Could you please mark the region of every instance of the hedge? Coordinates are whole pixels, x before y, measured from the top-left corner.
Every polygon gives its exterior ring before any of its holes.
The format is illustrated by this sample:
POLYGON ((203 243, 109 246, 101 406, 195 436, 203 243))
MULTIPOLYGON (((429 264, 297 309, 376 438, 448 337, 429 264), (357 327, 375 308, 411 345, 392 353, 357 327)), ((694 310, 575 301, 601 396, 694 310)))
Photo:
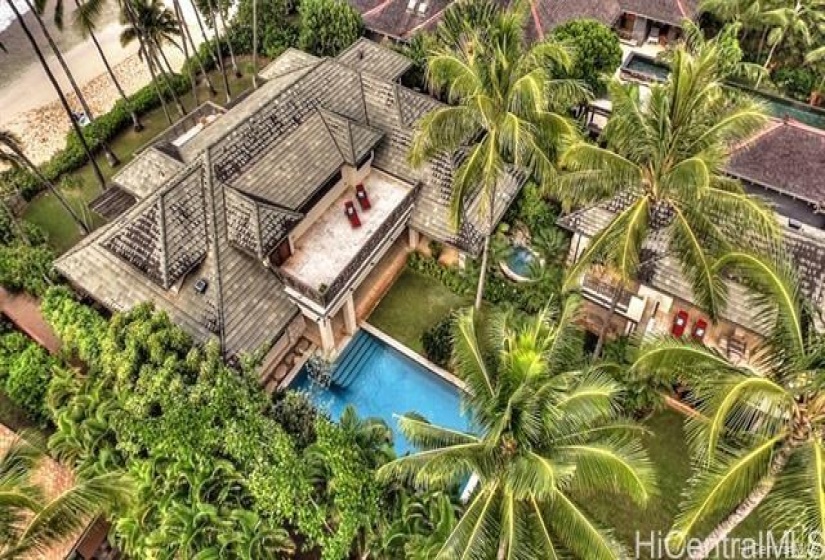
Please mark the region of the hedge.
MULTIPOLYGON (((122 99, 117 101, 111 111, 96 118, 94 122, 83 128, 83 134, 93 151, 96 152, 103 141, 109 141, 132 124, 130 112, 122 99)), ((65 148, 58 152, 47 162, 39 167, 47 179, 54 181, 63 175, 81 168, 87 163, 87 157, 75 132, 73 130, 68 133, 65 148)), ((20 169, 11 169, 0 173, 0 182, 13 192, 19 192, 26 200, 30 200, 44 188, 38 179, 26 170, 20 169)), ((149 84, 130 97, 130 105, 140 115, 160 106, 160 102, 153 85, 149 84)), ((169 82, 179 95, 189 91, 190 82, 184 75, 174 75, 169 82)), ((165 97, 171 98, 167 92, 165 97)))

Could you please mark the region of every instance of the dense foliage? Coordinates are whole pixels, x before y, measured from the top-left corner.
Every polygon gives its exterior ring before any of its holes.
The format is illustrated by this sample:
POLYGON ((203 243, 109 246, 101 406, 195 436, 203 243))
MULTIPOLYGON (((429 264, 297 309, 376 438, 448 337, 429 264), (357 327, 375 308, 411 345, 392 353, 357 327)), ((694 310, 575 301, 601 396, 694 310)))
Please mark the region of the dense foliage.
POLYGON ((4 393, 11 401, 27 413, 30 419, 40 424, 45 424, 48 419, 48 412, 45 405, 45 397, 56 361, 41 347, 19 332, 12 331, 0 335, 0 392, 4 393))
MULTIPOLYGON (((257 4, 258 40, 258 53, 273 58, 279 56, 286 48, 298 46, 298 27, 290 16, 292 4, 281 0, 268 2, 262 2, 255 0, 257 4)), ((242 0, 238 5, 237 11, 232 20, 229 36, 236 53, 251 53, 253 40, 252 25, 252 0, 242 0)))
POLYGON ((555 28, 550 36, 554 39, 566 43, 573 49, 573 64, 568 77, 584 81, 595 95, 599 95, 605 92, 607 82, 622 62, 622 52, 618 37, 614 31, 602 23, 594 20, 581 19, 569 21, 555 28))
POLYGON ((302 0, 299 7, 300 21, 299 44, 301 49, 319 56, 334 56, 354 42, 361 34, 363 30, 363 24, 360 13, 347 2, 343 0, 302 0))
POLYGON ((452 353, 452 325, 453 317, 448 315, 424 332, 421 340, 425 355, 432 362, 442 367, 447 367, 452 353))
POLYGON ((85 376, 68 370, 60 372, 49 386, 48 403, 58 430, 49 442, 55 454, 74 465, 83 478, 115 468, 125 468, 137 481, 137 500, 114 517, 117 540, 128 554, 138 557, 220 554, 222 558, 262 558, 289 554, 299 542, 330 560, 346 557, 351 549, 369 547, 378 523, 392 523, 383 514, 383 504, 395 491, 372 482, 374 470, 392 457, 392 435, 382 421, 360 419, 350 410, 337 425, 316 411, 303 395, 278 396, 272 404, 251 374, 226 368, 215 345, 199 347, 164 315, 144 305, 106 321, 93 310, 75 301, 66 289, 52 289, 43 299, 43 311, 70 353, 87 364, 85 376))
POLYGON ((55 278, 55 274, 52 268, 53 254, 46 244, 46 240, 41 230, 32 224, 17 219, 8 207, 0 204, 0 286, 12 291, 23 291, 35 295, 43 294, 55 278))

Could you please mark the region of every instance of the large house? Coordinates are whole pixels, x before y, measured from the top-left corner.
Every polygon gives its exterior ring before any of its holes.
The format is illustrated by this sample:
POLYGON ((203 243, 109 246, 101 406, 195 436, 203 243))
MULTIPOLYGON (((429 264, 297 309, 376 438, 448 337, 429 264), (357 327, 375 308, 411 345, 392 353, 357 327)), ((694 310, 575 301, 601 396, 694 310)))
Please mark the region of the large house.
MULTIPOLYGON (((825 312, 825 192, 822 179, 825 175, 825 132, 793 121, 772 120, 768 126, 734 152, 726 170, 729 175, 739 179, 748 191, 764 198, 774 207, 781 227, 783 248, 793 261, 804 293, 820 311, 825 312)), ((671 331, 680 314, 687 324, 685 332, 691 334, 696 325, 707 323, 703 340, 734 358, 747 357, 748 350, 766 333, 758 332, 758 321, 746 288, 732 278, 727 280, 729 298, 719 321, 713 324, 696 303, 690 284, 676 257, 668 252, 663 238, 654 231, 644 245, 638 282, 621 292, 611 327, 614 334, 646 333, 665 333, 671 331)), ((609 202, 579 210, 560 218, 559 225, 574 233, 567 262, 576 262, 593 237, 608 225, 625 204, 618 198, 609 202)), ((588 320, 597 329, 618 290, 608 272, 594 268, 581 279, 581 292, 589 302, 586 308, 588 320)))
MULTIPOLYGON (((640 43, 652 37, 656 40, 673 40, 679 35, 682 22, 686 19, 696 19, 698 12, 699 0, 531 0, 528 5, 530 11, 527 32, 531 40, 541 40, 555 27, 570 20, 586 18, 596 20, 616 29, 623 38, 640 43)), ((374 38, 387 38, 397 41, 406 41, 420 31, 433 29, 440 20, 446 8, 456 0, 350 0, 351 4, 361 12, 366 27, 374 38)), ((503 4, 509 4, 508 0, 498 0, 503 4)))
MULTIPOLYGON (((408 152, 417 120, 440 105, 436 100, 401 86, 397 80, 411 65, 406 57, 363 38, 336 58, 320 58, 289 49, 259 73, 264 84, 226 112, 209 106, 168 130, 113 178, 113 184, 97 207, 117 216, 57 260, 56 267, 76 288, 112 310, 124 310, 144 301, 152 301, 198 340, 217 339, 227 359, 259 351, 269 353, 264 363, 274 363, 308 327, 325 351, 333 351, 342 335, 355 331, 359 289, 395 246, 436 240, 455 248, 461 258, 479 254, 485 229, 476 216, 480 199, 472 200, 460 230, 455 231, 448 216, 452 176, 462 154, 442 154, 416 170, 408 164, 408 152), (344 214, 350 204, 358 219, 344 214)), ((494 207, 499 219, 522 184, 513 176, 499 186, 494 207)))

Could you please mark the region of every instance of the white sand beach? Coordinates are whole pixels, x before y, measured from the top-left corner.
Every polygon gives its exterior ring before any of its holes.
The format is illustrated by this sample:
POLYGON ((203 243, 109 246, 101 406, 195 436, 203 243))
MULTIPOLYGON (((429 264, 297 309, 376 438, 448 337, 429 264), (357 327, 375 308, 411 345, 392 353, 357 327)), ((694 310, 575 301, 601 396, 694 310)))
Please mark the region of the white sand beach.
MULTIPOLYGON (((64 145, 66 135, 71 126, 46 75, 34 55, 18 23, 14 22, 0 34, 0 39, 9 51, 8 55, 0 53, 0 127, 16 134, 21 140, 26 151, 35 162, 45 161, 64 145)), ((47 22, 63 54, 93 113, 100 114, 109 110, 119 97, 90 39, 84 39, 71 27, 73 2, 65 2, 65 28, 62 33, 55 29, 51 21, 47 22)), ((150 82, 149 72, 137 56, 137 43, 122 48, 119 39, 121 25, 116 21, 117 5, 113 2, 107 7, 102 24, 96 35, 127 94, 133 93, 150 82)), ((189 2, 182 2, 185 14, 195 41, 200 43, 202 39, 189 2)), ((70 91, 70 86, 55 58, 50 55, 46 58, 64 92, 70 91)), ((44 51, 48 51, 48 46, 31 14, 24 18, 44 51)), ((183 62, 183 54, 175 47, 167 47, 166 52, 174 67, 178 69, 183 62)), ((75 110, 80 110, 75 95, 69 95, 69 102, 75 110)))

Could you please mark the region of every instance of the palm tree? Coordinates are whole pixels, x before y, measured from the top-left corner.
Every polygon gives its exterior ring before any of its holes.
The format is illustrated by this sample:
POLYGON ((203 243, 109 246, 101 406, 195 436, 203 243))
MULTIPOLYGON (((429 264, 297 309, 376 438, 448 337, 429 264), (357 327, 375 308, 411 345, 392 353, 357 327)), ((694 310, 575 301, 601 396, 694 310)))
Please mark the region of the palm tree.
MULTIPOLYGON (((49 45, 50 49, 67 78, 72 89, 83 111, 88 118, 90 122, 94 122, 95 117, 61 52, 52 37, 47 27, 43 21, 42 16, 45 9, 45 0, 36 1, 33 5, 31 0, 26 0, 27 5, 32 13, 49 45)), ((108 163, 112 167, 119 165, 120 161, 105 140, 101 140, 100 146, 103 151, 108 163)), ((55 7, 54 12, 54 21, 58 28, 62 30, 63 14, 63 6, 62 2, 58 2, 55 7)))
POLYGON ((0 163, 7 164, 24 169, 35 176, 55 197, 69 214, 84 234, 89 233, 90 229, 89 225, 78 215, 59 190, 49 179, 45 177, 37 166, 26 156, 18 139, 15 135, 10 132, 0 129, 0 163))
MULTIPOLYGON (((192 55, 209 89, 211 96, 215 96, 217 92, 198 52, 197 47, 193 39, 188 25, 185 20, 179 0, 173 0, 174 9, 181 33, 184 56, 188 62, 189 59, 187 43, 192 48, 192 55)), ((196 88, 193 92, 196 105, 198 102, 196 88)), ((189 69, 194 79, 196 75, 194 70, 189 69)))
POLYGON ((45 458, 34 434, 30 433, 16 439, 0 459, 0 533, 0 560, 13 560, 43 555, 49 547, 78 532, 92 519, 116 504, 122 503, 128 499, 130 486, 120 473, 111 473, 83 481, 51 500, 45 498, 43 490, 34 480, 37 469, 45 458))
MULTIPOLYGON (((221 35, 216 23, 214 3, 210 0, 206 0, 208 18, 207 21, 210 22, 213 30, 213 38, 217 52, 217 56, 212 52, 215 62, 220 69, 225 89, 226 105, 230 104, 232 99, 225 65, 223 56, 221 35)), ((200 9, 196 0, 191 0, 201 32, 206 39, 206 34, 203 22, 200 16, 200 9)))
POLYGON ((821 70, 819 73, 821 77, 819 82, 812 91, 810 103, 812 104, 816 104, 818 98, 825 93, 825 45, 812 50, 806 55, 805 60, 806 64, 815 66, 819 64, 821 70))
MULTIPOLYGON (((756 82, 769 73, 760 65, 743 61, 743 53, 739 43, 738 36, 742 26, 741 22, 727 24, 711 39, 706 38, 703 29, 695 22, 687 20, 683 24, 684 45, 686 50, 694 57, 701 56, 702 50, 715 49, 719 58, 718 67, 718 78, 724 80, 732 78, 749 83, 756 82)), ((663 58, 668 61, 673 50, 663 52, 663 58)))
MULTIPOLYGON (((764 69, 769 70, 774 56, 778 47, 790 36, 798 38, 805 47, 812 45, 812 38, 818 29, 825 27, 825 0, 796 0, 792 5, 784 9, 784 17, 782 23, 773 29, 768 35, 768 44, 772 47, 764 64, 764 69)), ((755 83, 758 88, 762 78, 755 83)))
POLYGON ((574 289, 585 269, 597 261, 609 266, 619 284, 614 293, 608 318, 603 321, 595 353, 599 356, 613 312, 626 285, 636 278, 643 244, 651 233, 663 236, 669 253, 679 259, 699 304, 715 318, 718 313, 719 281, 711 271, 714 258, 736 244, 749 242, 748 235, 774 236, 777 226, 771 211, 760 202, 746 194, 739 183, 726 177, 723 170, 731 148, 750 136, 766 123, 767 118, 762 107, 746 96, 731 98, 718 80, 720 59, 717 46, 711 45, 693 57, 682 46, 672 53, 670 78, 666 84, 652 86, 649 99, 642 101, 638 88, 614 82, 609 87, 614 110, 601 136, 606 148, 581 141, 571 146, 562 157, 563 164, 570 172, 554 185, 555 196, 569 204, 602 202, 619 198, 628 202, 604 230, 594 237, 578 261, 568 272, 564 290, 574 289), (720 216, 725 216, 723 226, 718 225, 720 216))
POLYGON ((653 490, 653 470, 639 440, 639 426, 617 413, 620 387, 597 366, 580 368, 571 362, 579 339, 572 326, 577 302, 571 299, 554 325, 547 309, 521 323, 504 313, 494 316, 486 333, 478 329, 476 311, 470 308, 456 317, 453 357, 458 375, 467 386, 461 398, 474 427, 473 434, 435 425, 414 414, 399 418, 400 430, 420 451, 387 464, 378 471, 379 480, 403 479, 419 488, 449 487, 472 478, 478 481, 462 517, 434 558, 500 558, 526 559, 572 555, 595 560, 618 558, 622 550, 611 534, 597 525, 579 505, 590 493, 617 492, 643 505, 653 490))
POLYGON ((86 2, 79 0, 75 0, 76 11, 74 17, 74 27, 79 30, 83 38, 89 37, 93 43, 111 81, 115 87, 125 107, 129 111, 133 126, 133 130, 137 132, 141 131, 143 127, 136 112, 132 106, 130 101, 113 71, 108 59, 99 42, 95 33, 96 25, 96 20, 102 6, 102 1, 98 0, 93 0, 86 2))
POLYGON ((170 64, 163 50, 163 44, 170 43, 177 46, 176 38, 181 34, 174 12, 165 6, 162 0, 126 0, 124 4, 124 14, 121 18, 121 23, 125 25, 120 36, 120 42, 124 46, 137 39, 142 41, 144 60, 152 73, 154 79, 155 74, 151 69, 159 70, 162 81, 172 98, 180 115, 184 116, 186 112, 169 80, 173 72, 170 64))
POLYGON ((487 28, 467 28, 467 38, 458 49, 435 45, 429 54, 427 62, 427 81, 432 88, 446 96, 451 104, 427 114, 420 122, 414 138, 409 157, 413 166, 422 166, 427 159, 439 153, 466 152, 466 156, 453 175, 451 213, 453 224, 456 229, 465 216, 465 205, 478 194, 483 198, 478 210, 487 221, 481 267, 475 303, 478 309, 483 296, 490 241, 495 219, 496 188, 513 166, 527 172, 540 184, 550 183, 554 176, 556 155, 562 142, 575 134, 575 128, 562 113, 585 95, 585 90, 576 82, 553 79, 551 71, 570 65, 570 55, 562 45, 550 42, 539 43, 527 48, 523 32, 525 15, 522 11, 498 12, 493 24, 487 28))
POLYGON ((106 181, 86 139, 83 134, 78 122, 74 117, 66 97, 47 63, 43 53, 36 40, 17 7, 12 0, 7 0, 7 3, 10 7, 17 21, 23 30, 40 64, 47 76, 63 108, 84 151, 98 181, 102 189, 106 189, 106 181))
POLYGON ((802 293, 791 267, 740 252, 725 256, 716 266, 720 269, 731 269, 747 278, 754 291, 750 302, 756 319, 753 329, 769 334, 746 365, 733 365, 715 351, 704 346, 666 339, 653 343, 641 351, 634 369, 643 371, 670 370, 689 380, 700 415, 688 420, 695 456, 695 471, 674 526, 680 540, 692 536, 710 521, 717 523, 691 558, 703 558, 764 501, 763 519, 772 529, 794 528, 797 542, 815 542, 807 539, 825 532, 825 395, 822 390, 822 381, 825 377, 825 339, 814 327, 815 310, 802 293))
POLYGON ((252 33, 253 37, 252 42, 252 83, 253 89, 257 89, 258 85, 257 80, 257 74, 258 70, 257 63, 258 36, 257 11, 257 0, 252 0, 252 33))
POLYGON ((740 30, 747 35, 752 31, 760 33, 756 58, 760 61, 769 34, 775 29, 779 28, 787 19, 787 8, 770 0, 703 0, 700 5, 700 9, 713 14, 723 21, 741 24, 740 30))

